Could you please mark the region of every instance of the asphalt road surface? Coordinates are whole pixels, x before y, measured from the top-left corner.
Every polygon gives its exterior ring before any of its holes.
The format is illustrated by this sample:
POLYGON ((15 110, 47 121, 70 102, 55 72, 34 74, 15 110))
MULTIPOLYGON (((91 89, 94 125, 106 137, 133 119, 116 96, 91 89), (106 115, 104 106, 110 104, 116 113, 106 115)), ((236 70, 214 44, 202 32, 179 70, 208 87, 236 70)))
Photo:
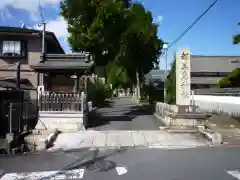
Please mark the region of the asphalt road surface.
POLYGON ((213 147, 215 148, 203 148, 176 150, 146 149, 131 149, 109 150, 98 150, 80 149, 74 152, 64 152, 44 153, 37 155, 13 156, 0 156, 0 169, 5 170, 5 175, 1 178, 11 180, 13 175, 18 178, 23 177, 30 179, 31 173, 21 173, 24 172, 35 172, 34 177, 37 177, 40 173, 50 175, 46 172, 54 172, 54 176, 59 176, 57 179, 61 179, 59 175, 63 176, 71 172, 74 173, 76 171, 81 172, 77 179, 94 180, 114 179, 125 180, 145 180, 149 179, 164 180, 235 180, 240 179, 240 148, 213 147), (8 174, 10 173, 17 173, 15 174, 8 174))
POLYGON ((163 124, 158 120, 154 117, 153 112, 149 106, 140 106, 129 97, 121 97, 119 98, 115 98, 108 104, 104 107, 97 109, 96 113, 92 113, 94 114, 89 117, 90 127, 90 129, 105 131, 108 130, 159 130, 159 126, 163 126, 163 124))

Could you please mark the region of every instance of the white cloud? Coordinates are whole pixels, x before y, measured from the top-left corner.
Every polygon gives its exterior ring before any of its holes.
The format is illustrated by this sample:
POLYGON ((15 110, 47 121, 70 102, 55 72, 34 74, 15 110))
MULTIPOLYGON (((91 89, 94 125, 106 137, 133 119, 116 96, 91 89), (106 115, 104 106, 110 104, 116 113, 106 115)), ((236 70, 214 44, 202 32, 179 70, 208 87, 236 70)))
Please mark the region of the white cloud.
MULTIPOLYGON (((23 10, 34 12, 38 11, 39 1, 39 0, 0 0, 0 9, 3 9, 10 5, 11 6, 18 9, 25 9, 23 10)), ((59 0, 40 0, 40 2, 41 6, 44 7, 48 5, 55 5, 59 3, 61 1, 59 0)))
MULTIPOLYGON (((60 7, 58 6, 61 0, 0 0, 0 18, 5 19, 9 18, 13 16, 7 8, 12 7, 16 9, 21 9, 27 11, 31 20, 36 23, 41 21, 40 20, 39 3, 40 2, 42 8, 49 7, 54 7, 52 8, 60 7)), ((67 28, 67 24, 65 20, 61 17, 60 16, 54 20, 44 20, 47 22, 46 26, 46 30, 49 31, 54 32, 54 33, 57 37, 60 43, 64 45, 64 46, 68 46, 67 43, 67 34, 68 36, 67 28)), ((42 27, 39 27, 37 23, 36 25, 31 28, 38 29, 42 29, 42 27)), ((43 13, 42 11, 43 15, 44 17, 44 11, 43 13)))
POLYGON ((4 9, 4 11, 1 11, 0 14, 0 19, 4 21, 8 20, 6 19, 11 19, 13 17, 8 8, 4 9))
POLYGON ((17 9, 22 9, 30 13, 30 16, 31 20, 36 21, 38 21, 40 16, 39 13, 39 1, 40 3, 42 8, 43 8, 50 5, 51 6, 57 5, 59 4, 61 0, 0 0, 0 11, 4 11, 10 6, 17 9))
MULTIPOLYGON (((54 32, 57 37, 61 39, 66 39, 68 34, 67 27, 67 23, 62 17, 58 17, 58 18, 54 20, 46 21, 46 30, 49 31, 54 32)), ((35 24, 34 29, 42 29, 42 27, 39 27, 37 24, 36 26, 35 24)))
POLYGON ((163 16, 157 16, 154 20, 155 23, 160 24, 161 24, 163 20, 163 16))
MULTIPOLYGON (((68 34, 67 27, 67 23, 60 15, 57 19, 53 20, 46 21, 46 30, 49 31, 54 32, 54 33, 57 37, 58 38, 59 42, 65 46, 67 45, 67 38, 68 34)), ((41 29, 42 31, 42 27, 39 27, 37 23, 33 28, 36 29, 41 29)))

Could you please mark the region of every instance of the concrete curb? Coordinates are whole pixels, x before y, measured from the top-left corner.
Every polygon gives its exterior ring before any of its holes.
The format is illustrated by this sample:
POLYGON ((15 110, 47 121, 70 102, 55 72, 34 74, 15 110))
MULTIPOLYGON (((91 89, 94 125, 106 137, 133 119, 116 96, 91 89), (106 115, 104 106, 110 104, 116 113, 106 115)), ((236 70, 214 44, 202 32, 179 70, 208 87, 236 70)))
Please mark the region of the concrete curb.
POLYGON ((159 120, 162 122, 163 122, 164 125, 166 126, 166 125, 163 120, 161 116, 160 116, 156 113, 152 114, 159 120))
MULTIPOLYGON (((209 141, 213 145, 219 145, 223 144, 223 138, 221 134, 217 132, 214 132, 209 126, 207 130, 204 126, 199 126, 198 125, 197 130, 189 130, 185 129, 187 130, 182 129, 184 130, 179 129, 178 131, 178 129, 172 130, 168 128, 164 128, 164 130, 170 132, 177 133, 181 132, 181 133, 185 132, 186 133, 199 133, 209 141)), ((156 113, 154 113, 154 116, 158 119, 162 121, 162 118, 156 113)))
POLYGON ((160 126, 159 129, 163 131, 166 131, 170 133, 198 133, 198 129, 184 128, 180 128, 182 127, 176 128, 176 127, 174 128, 168 127, 164 122, 160 116, 156 113, 154 113, 154 116, 163 123, 164 123, 165 126, 160 126))
POLYGON ((223 139, 220 133, 216 132, 212 131, 214 130, 209 129, 205 129, 205 127, 203 126, 198 126, 198 132, 202 135, 209 141, 213 144, 211 145, 219 145, 223 144, 223 139))
POLYGON ((165 130, 170 133, 198 133, 198 130, 194 129, 180 129, 182 128, 176 129, 170 129, 172 128, 165 130))

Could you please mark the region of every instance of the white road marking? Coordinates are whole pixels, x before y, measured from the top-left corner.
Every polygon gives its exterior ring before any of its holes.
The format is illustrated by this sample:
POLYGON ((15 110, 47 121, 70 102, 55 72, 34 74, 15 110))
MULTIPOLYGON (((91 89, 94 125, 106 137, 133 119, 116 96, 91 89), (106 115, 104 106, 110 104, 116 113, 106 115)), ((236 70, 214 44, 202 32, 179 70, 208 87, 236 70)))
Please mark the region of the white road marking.
POLYGON ((73 169, 75 170, 61 171, 49 171, 31 172, 11 173, 5 174, 0 180, 9 180, 24 179, 28 179, 35 180, 47 178, 49 180, 64 180, 68 178, 73 179, 82 179, 84 174, 84 169, 73 169))
POLYGON ((240 180, 240 171, 236 170, 234 171, 227 171, 227 173, 239 180, 240 180))
POLYGON ((116 167, 116 172, 117 170, 118 175, 122 175, 127 173, 127 169, 124 167, 116 167))

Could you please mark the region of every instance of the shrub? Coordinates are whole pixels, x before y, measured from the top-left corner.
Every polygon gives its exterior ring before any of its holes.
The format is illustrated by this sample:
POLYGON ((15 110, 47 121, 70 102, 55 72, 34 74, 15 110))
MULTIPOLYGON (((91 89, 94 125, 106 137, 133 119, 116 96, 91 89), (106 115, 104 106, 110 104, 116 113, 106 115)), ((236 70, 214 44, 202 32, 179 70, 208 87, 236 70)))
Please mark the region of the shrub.
POLYGON ((90 83, 88 87, 88 100, 91 101, 92 101, 93 105, 97 105, 102 103, 108 98, 112 97, 112 91, 109 85, 105 84, 104 84, 102 80, 98 78, 96 78, 93 83, 90 83))
POLYGON ((240 85, 240 68, 237 68, 235 69, 231 72, 229 73, 228 77, 225 77, 220 80, 219 81, 217 85, 218 88, 222 88, 235 87, 239 87, 240 85))

